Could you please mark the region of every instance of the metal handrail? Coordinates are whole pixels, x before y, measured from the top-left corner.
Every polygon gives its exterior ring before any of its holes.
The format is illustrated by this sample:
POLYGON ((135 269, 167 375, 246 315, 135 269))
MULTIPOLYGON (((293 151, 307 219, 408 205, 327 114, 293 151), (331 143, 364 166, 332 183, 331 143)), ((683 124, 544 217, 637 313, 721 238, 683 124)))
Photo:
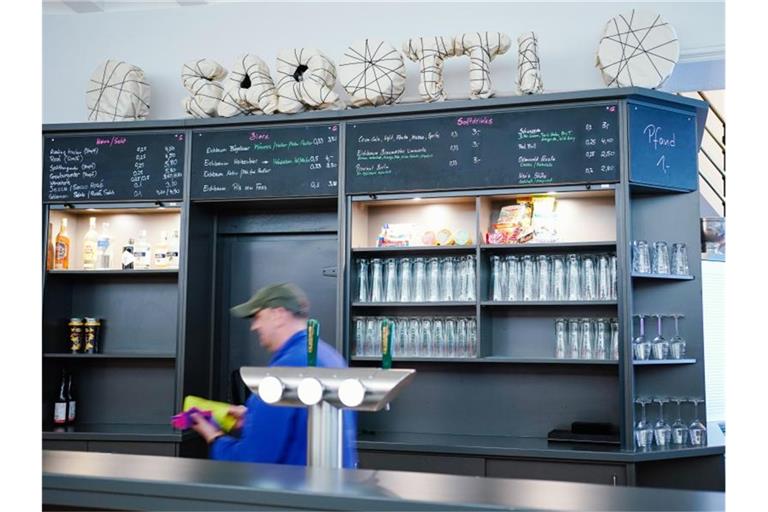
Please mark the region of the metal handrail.
POLYGON ((725 179, 725 171, 720 169, 719 165, 712 159, 703 147, 701 149, 700 147, 700 152, 704 154, 704 155, 718 172, 721 176, 724 181, 725 179))
POLYGON ((704 101, 708 103, 709 107, 709 108, 718 118, 723 126, 725 127, 725 119, 713 105, 709 100, 705 93, 701 91, 696 91, 699 95, 704 101))
POLYGON ((721 142, 719 137, 717 136, 705 125, 705 130, 718 145, 723 153, 725 152, 725 145, 721 142))
POLYGON ((699 177, 705 182, 716 196, 720 202, 723 208, 723 216, 725 216, 726 209, 726 205, 725 198, 722 196, 720 194, 712 185, 707 178, 700 173, 699 172, 699 177))

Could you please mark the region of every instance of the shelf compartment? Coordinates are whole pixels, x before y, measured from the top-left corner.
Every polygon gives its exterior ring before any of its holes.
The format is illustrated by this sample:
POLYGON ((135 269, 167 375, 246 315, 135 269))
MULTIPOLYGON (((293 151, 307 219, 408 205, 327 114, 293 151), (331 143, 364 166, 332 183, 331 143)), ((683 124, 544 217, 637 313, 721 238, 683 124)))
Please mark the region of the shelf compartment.
MULTIPOLYGON (((570 359, 519 357, 488 356, 479 358, 440 358, 418 357, 405 357, 401 358, 394 356, 393 363, 399 362, 408 363, 481 363, 504 364, 540 364, 571 365, 618 365, 618 360, 592 360, 570 359)), ((352 356, 352 361, 361 361, 380 362, 382 357, 370 356, 352 356)))
POLYGON ((185 437, 183 432, 173 429, 170 425, 156 424, 101 423, 86 423, 60 427, 51 424, 44 427, 42 433, 44 440, 66 440, 111 441, 180 442, 185 437))
POLYGON ((101 276, 127 276, 131 275, 142 276, 151 276, 155 275, 164 276, 174 276, 179 274, 179 268, 171 269, 146 269, 148 270, 130 269, 126 270, 120 269, 79 270, 81 269, 65 270, 51 270, 47 271, 47 276, 63 276, 82 277, 86 276, 90 277, 101 276))
POLYGON ((419 246, 397 247, 382 247, 360 248, 355 248, 350 251, 355 256, 385 254, 396 253, 394 254, 409 253, 452 253, 471 254, 475 252, 477 246, 473 245, 461 246, 419 246))
POLYGON ((477 303, 473 301, 469 302, 388 302, 358 302, 352 303, 352 307, 359 308, 407 308, 414 307, 418 308, 441 307, 474 307, 477 303))
POLYGON ((696 278, 691 275, 683 275, 661 274, 644 274, 632 272, 631 276, 632 278, 641 279, 649 279, 672 280, 692 280, 696 278))
POLYGON ((566 250, 588 250, 592 249, 599 250, 615 250, 616 246, 616 241, 597 241, 593 242, 574 242, 552 243, 538 243, 516 244, 482 244, 480 247, 482 251, 517 252, 524 252, 528 250, 535 251, 540 251, 551 250, 555 251, 566 250))
POLYGON ((667 365, 681 365, 694 364, 698 361, 695 359, 687 359, 680 359, 676 360, 672 359, 658 360, 633 360, 633 366, 644 366, 667 365))
POLYGON ((570 307, 601 306, 615 306, 619 303, 615 300, 610 300, 608 301, 482 301, 480 306, 507 307, 570 307))
POLYGON ((165 359, 172 360, 176 358, 175 354, 149 353, 97 353, 93 354, 77 353, 55 353, 50 352, 42 354, 44 358, 65 359, 87 360, 88 359, 165 359))

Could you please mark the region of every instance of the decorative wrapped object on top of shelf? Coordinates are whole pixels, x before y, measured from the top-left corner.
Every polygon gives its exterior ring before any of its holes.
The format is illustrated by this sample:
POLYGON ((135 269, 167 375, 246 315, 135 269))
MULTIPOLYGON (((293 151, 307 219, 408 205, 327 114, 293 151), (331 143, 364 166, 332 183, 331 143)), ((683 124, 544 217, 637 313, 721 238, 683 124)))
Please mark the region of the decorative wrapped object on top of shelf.
POLYGON ((447 98, 443 88, 443 67, 444 59, 456 55, 455 38, 451 37, 418 37, 410 39, 404 43, 403 48, 406 55, 411 61, 418 62, 420 66, 420 72, 419 93, 425 102, 443 101, 447 98))
POLYGON ((240 115, 258 114, 262 113, 271 114, 276 111, 278 102, 276 89, 269 71, 268 65, 257 56, 250 54, 245 54, 238 57, 235 64, 223 83, 224 91, 221 101, 218 106, 218 112, 220 116, 229 117, 240 115))
POLYGON ((630 86, 641 86, 649 88, 657 88, 670 76, 679 58, 679 43, 673 26, 665 21, 659 14, 633 10, 628 14, 623 14, 609 20, 602 38, 599 43, 596 66, 601 70, 605 83, 609 86, 623 87, 630 86))
POLYGON ((534 32, 526 32, 518 36, 518 75, 517 86, 520 94, 537 94, 543 92, 543 84, 541 76, 540 63, 538 51, 538 44, 536 36, 534 32))
POLYGON ((336 79, 336 71, 335 64, 330 59, 317 49, 302 48, 280 50, 277 59, 277 79, 278 111, 285 113, 294 113, 303 111, 308 107, 315 109, 338 108, 338 96, 333 90, 336 79))
POLYGON ((88 110, 88 121, 117 121, 146 119, 148 115, 150 106, 150 84, 144 81, 144 73, 142 69, 122 61, 110 59, 99 65, 91 76, 86 93, 86 102, 88 110))
POLYGON ((505 54, 512 44, 509 36, 500 32, 475 32, 459 35, 455 41, 455 52, 457 56, 466 55, 470 57, 469 75, 470 79, 470 99, 488 98, 494 95, 490 73, 490 62, 498 55, 505 54))
POLYGON ((406 74, 404 62, 401 53, 391 45, 383 40, 366 39, 354 43, 348 47, 339 64, 339 78, 345 90, 352 97, 352 105, 356 107, 365 106, 374 106, 397 103, 405 90, 406 74))
POLYGON ((186 112, 192 116, 198 118, 217 117, 218 107, 224 92, 223 86, 220 82, 227 76, 227 70, 217 62, 210 59, 200 59, 184 63, 182 70, 182 80, 184 87, 193 95, 182 100, 182 104, 186 112))

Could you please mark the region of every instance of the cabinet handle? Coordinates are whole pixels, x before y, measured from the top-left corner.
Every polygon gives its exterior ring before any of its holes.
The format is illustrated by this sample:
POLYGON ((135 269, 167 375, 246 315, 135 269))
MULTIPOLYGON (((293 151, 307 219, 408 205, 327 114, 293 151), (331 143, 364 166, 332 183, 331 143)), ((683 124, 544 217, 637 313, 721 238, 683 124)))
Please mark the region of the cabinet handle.
POLYGON ((617 476, 614 474, 612 477, 612 484, 613 486, 617 486, 617 476))

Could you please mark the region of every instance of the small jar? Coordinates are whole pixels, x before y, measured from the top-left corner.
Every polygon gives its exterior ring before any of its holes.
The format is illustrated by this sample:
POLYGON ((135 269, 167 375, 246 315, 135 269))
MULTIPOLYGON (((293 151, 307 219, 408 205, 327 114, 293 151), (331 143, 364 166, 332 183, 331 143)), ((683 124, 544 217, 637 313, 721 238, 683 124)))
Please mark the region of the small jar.
POLYGON ((86 317, 84 325, 84 353, 99 353, 99 337, 101 328, 101 324, 100 320, 96 318, 86 317))
POLYGON ((70 351, 73 353, 78 353, 83 349, 84 331, 83 319, 76 317, 74 317, 69 320, 68 326, 69 330, 70 351))

